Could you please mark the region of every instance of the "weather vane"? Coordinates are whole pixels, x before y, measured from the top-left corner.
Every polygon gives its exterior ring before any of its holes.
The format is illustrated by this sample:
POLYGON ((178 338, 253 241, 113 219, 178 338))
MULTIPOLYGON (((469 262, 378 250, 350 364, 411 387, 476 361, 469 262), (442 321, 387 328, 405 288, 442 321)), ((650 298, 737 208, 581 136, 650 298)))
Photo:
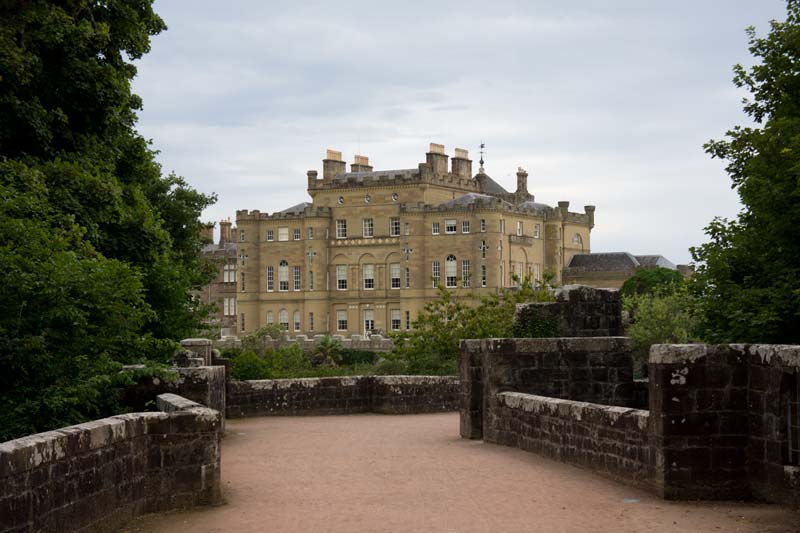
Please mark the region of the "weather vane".
POLYGON ((485 143, 482 141, 480 144, 480 161, 479 159, 480 166, 479 171, 480 173, 484 173, 484 161, 483 157, 484 155, 485 143))

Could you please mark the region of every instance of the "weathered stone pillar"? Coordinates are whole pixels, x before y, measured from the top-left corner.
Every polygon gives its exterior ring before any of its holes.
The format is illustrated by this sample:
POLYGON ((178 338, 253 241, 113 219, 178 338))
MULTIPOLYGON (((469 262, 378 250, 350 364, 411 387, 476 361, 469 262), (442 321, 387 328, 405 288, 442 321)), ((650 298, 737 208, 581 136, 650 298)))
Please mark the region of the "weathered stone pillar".
POLYGON ((191 339, 183 339, 180 343, 183 348, 194 353, 196 358, 203 358, 204 365, 208 366, 212 365, 212 343, 210 339, 193 338, 191 339))
POLYGON ((698 345, 655 345, 651 347, 649 363, 650 380, 649 400, 651 427, 656 443, 656 482, 664 499, 742 499, 750 496, 746 455, 749 434, 747 409, 748 385, 747 359, 742 352, 726 345, 712 346, 698 345))

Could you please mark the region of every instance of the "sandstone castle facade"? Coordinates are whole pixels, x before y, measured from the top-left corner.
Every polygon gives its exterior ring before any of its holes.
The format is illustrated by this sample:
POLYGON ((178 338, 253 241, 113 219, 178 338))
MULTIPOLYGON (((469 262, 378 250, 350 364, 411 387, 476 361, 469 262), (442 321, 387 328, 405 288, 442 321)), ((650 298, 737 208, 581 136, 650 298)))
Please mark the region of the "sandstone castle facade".
POLYGON ((509 193, 484 172, 483 164, 474 176, 467 150, 457 149, 451 159, 442 145, 432 143, 424 161, 415 168, 396 170, 374 170, 366 157, 356 155, 349 173, 340 152, 328 150, 321 177, 316 170, 307 172, 308 192, 312 200, 272 214, 243 210, 236 214, 238 334, 245 334, 267 324, 277 324, 293 334, 311 335, 325 333, 348 335, 406 330, 426 303, 436 297, 438 284, 462 294, 487 294, 518 284, 514 279, 528 275, 539 283, 548 272, 557 284, 572 255, 590 252, 590 233, 594 223, 594 206, 585 206, 583 214, 569 211, 569 202, 558 202, 557 208, 537 202, 527 189, 527 174, 521 167, 517 173, 517 190, 509 193))

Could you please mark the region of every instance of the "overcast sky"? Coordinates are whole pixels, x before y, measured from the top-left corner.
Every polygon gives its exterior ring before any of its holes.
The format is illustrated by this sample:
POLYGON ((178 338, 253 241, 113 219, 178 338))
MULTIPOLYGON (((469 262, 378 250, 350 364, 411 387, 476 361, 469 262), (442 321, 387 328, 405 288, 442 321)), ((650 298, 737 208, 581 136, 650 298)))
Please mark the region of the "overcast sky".
POLYGON ((367 155, 376 169, 411 168, 424 160, 429 142, 469 149, 476 171, 480 140, 486 142, 486 172, 509 190, 515 190, 517 166, 529 170, 529 191, 542 203, 570 200, 572 210, 582 212, 585 204, 598 206, 591 241, 592 252, 629 251, 636 254, 661 253, 676 263, 690 261, 689 247, 705 241, 703 227, 716 215, 733 217, 740 208, 721 161, 710 159, 702 150, 703 143, 746 121, 740 107, 743 94, 731 84, 733 64, 751 62, 744 30, 750 24, 766 35, 769 19, 784 19, 783 0, 670 0, 470 2, 355 2, 156 0, 155 7, 170 29, 152 40, 152 52, 139 62, 134 91, 144 99, 138 130, 152 140, 165 172, 176 171, 202 192, 217 192, 220 201, 204 213, 206 220, 234 219, 237 208, 273 212, 307 200, 305 170, 320 169, 326 148, 341 150, 349 164, 356 153, 367 155))

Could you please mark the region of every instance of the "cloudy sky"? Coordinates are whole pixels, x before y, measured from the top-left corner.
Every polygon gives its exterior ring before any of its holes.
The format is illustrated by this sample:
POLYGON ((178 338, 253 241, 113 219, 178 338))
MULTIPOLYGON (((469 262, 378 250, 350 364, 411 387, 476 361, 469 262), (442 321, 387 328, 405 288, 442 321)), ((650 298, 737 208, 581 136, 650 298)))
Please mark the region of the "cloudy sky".
POLYGON ((200 191, 217 193, 220 201, 203 214, 207 220, 234 219, 237 208, 274 212, 307 199, 305 170, 320 169, 326 148, 341 150, 349 163, 356 153, 369 156, 376 169, 411 168, 423 161, 429 142, 466 148, 477 163, 480 140, 486 142, 486 172, 512 191, 518 165, 529 170, 529 189, 538 201, 552 204, 565 199, 579 212, 586 203, 598 206, 591 250, 663 254, 676 263, 690 261, 688 247, 704 241, 703 227, 716 215, 733 217, 740 208, 721 161, 710 159, 702 150, 703 143, 746 121, 739 102, 744 95, 731 84, 731 65, 751 63, 744 28, 751 25, 765 35, 769 20, 784 18, 783 0, 679 0, 431 2, 325 2, 241 0, 156 0, 155 7, 170 29, 153 39, 152 52, 138 63, 139 73, 133 88, 145 101, 138 130, 152 140, 164 169, 184 176, 200 191))

